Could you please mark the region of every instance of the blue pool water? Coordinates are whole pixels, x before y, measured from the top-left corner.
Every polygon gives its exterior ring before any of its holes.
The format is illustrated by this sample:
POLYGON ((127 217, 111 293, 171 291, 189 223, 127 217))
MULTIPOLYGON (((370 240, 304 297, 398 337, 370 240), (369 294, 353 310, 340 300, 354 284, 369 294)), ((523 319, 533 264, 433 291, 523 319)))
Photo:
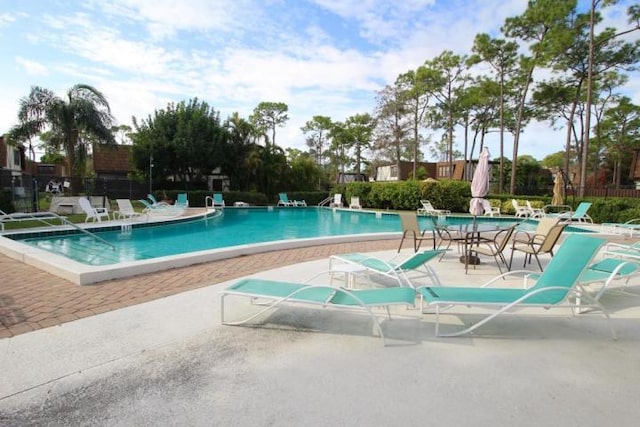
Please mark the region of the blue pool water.
MULTIPOLYGON (((81 233, 53 234, 36 237, 20 236, 19 240, 30 245, 68 257, 82 263, 92 265, 108 265, 128 261, 142 260, 234 246, 284 240, 346 235, 397 232, 401 231, 400 221, 396 214, 361 212, 311 207, 307 208, 243 209, 226 209, 221 216, 162 225, 134 227, 124 231, 119 228, 96 232, 98 236, 115 245, 115 249, 81 233)), ((481 218, 482 222, 506 225, 514 223, 514 218, 481 218)), ((471 217, 447 217, 447 224, 470 222, 471 217)), ((434 224, 429 217, 419 217, 420 225, 426 229, 434 224)), ((519 227, 532 230, 536 222, 528 225, 524 223, 519 227)))

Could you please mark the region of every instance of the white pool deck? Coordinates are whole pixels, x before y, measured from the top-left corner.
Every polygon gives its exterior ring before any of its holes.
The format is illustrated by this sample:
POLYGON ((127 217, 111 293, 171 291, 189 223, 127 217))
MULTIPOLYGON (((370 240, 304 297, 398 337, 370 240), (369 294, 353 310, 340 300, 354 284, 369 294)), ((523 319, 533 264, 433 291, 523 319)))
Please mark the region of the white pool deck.
MULTIPOLYGON (((256 327, 221 326, 219 291, 231 283, 224 283, 0 340, 0 424, 4 425, 225 426, 422 426, 430 423, 453 426, 593 426, 597 425, 636 426, 640 412, 636 403, 640 392, 640 295, 640 284, 635 280, 622 292, 608 292, 601 301, 611 313, 619 339, 612 341, 605 319, 599 313, 571 316, 568 310, 525 310, 502 316, 482 327, 474 335, 455 338, 434 338, 434 316, 404 309, 396 311, 394 319, 383 324, 388 346, 374 335, 371 320, 363 314, 300 306, 284 306, 259 319, 256 327)), ((498 271, 491 259, 466 274, 454 251, 441 262, 431 262, 445 283, 479 285, 498 271)), ((279 280, 303 280, 328 268, 328 260, 319 260, 262 272, 254 276, 279 280)), ((447 331, 478 319, 479 309, 463 309, 442 318, 447 331)), ((229 300, 229 316, 255 309, 242 300, 229 300)), ((506 281, 504 286, 517 286, 521 281, 506 281)), ((389 259, 395 252, 375 253, 389 259)))

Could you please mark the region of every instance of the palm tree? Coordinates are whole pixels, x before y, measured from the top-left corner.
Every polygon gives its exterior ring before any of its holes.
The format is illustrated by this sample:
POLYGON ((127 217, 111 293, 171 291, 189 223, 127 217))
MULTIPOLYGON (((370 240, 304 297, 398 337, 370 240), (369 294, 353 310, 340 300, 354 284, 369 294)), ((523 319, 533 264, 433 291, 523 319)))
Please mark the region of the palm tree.
POLYGON ((48 132, 48 143, 57 148, 62 148, 65 152, 68 171, 73 175, 83 175, 84 165, 82 161, 86 156, 88 145, 91 140, 107 143, 114 143, 115 141, 111 128, 113 120, 108 102, 102 93, 93 87, 85 84, 78 84, 68 89, 66 99, 60 98, 53 92, 45 88, 33 86, 30 95, 21 99, 18 115, 20 123, 12 128, 8 134, 8 140, 12 142, 30 141, 32 137, 48 132))

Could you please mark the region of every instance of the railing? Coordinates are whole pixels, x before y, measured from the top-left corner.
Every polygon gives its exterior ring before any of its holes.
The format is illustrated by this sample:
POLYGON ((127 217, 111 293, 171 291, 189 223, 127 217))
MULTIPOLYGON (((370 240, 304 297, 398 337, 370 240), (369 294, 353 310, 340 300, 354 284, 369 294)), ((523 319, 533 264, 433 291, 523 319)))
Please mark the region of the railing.
POLYGON ((318 206, 324 206, 330 203, 333 199, 333 198, 334 197, 330 196, 326 198, 319 203, 318 206))
POLYGON ((33 221, 37 221, 52 227, 59 225, 52 223, 46 220, 56 219, 64 225, 67 225, 87 235, 96 240, 109 246, 113 249, 115 249, 115 245, 68 220, 64 217, 52 212, 29 213, 7 214, 1 211, 0 212, 0 226, 1 224, 0 231, 4 231, 4 223, 7 222, 33 221))

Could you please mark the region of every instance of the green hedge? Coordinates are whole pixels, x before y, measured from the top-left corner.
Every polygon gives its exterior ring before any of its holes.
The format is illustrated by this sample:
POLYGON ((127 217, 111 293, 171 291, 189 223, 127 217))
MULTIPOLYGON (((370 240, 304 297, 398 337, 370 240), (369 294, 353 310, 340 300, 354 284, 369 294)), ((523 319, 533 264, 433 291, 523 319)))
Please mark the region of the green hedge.
POLYGON ((10 190, 0 189, 0 210, 6 213, 11 213, 15 212, 15 207, 12 200, 12 195, 10 190))
MULTIPOLYGON (((343 194, 343 202, 348 205, 351 197, 358 196, 363 207, 374 209, 405 210, 414 210, 421 207, 420 200, 428 198, 437 209, 448 209, 455 213, 468 213, 471 196, 470 183, 452 180, 426 181, 409 180, 397 182, 358 182, 335 185, 330 192, 319 191, 307 192, 287 192, 290 200, 305 200, 309 206, 316 205, 336 193, 343 194)), ((594 203, 588 213, 596 223, 611 222, 623 223, 631 219, 640 218, 640 199, 630 198, 591 198, 581 199, 570 197, 565 203, 575 209, 582 200, 594 203)), ((492 206, 500 206, 502 214, 511 215, 515 213, 512 203, 513 198, 523 205, 529 200, 533 207, 540 208, 551 203, 551 196, 546 197, 534 196, 514 196, 507 194, 487 195, 492 206)), ((241 201, 257 206, 275 205, 278 201, 278 195, 269 197, 262 193, 229 191, 223 193, 225 203, 231 207, 234 202, 241 201)), ((188 191, 189 206, 204 207, 205 197, 213 194, 208 191, 188 191)), ((10 191, 0 191, 0 210, 13 211, 10 191)), ((173 201, 181 191, 166 191, 167 197, 173 201)), ((162 198, 162 192, 154 193, 158 199, 162 198)))

